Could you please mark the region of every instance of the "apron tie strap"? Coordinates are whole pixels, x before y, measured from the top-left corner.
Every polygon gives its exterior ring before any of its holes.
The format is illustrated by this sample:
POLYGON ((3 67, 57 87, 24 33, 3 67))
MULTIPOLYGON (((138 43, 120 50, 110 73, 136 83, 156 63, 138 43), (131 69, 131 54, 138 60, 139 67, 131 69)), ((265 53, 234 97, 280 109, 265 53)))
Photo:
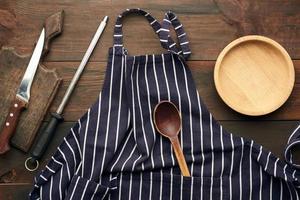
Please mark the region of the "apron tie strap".
POLYGON ((169 41, 167 42, 162 43, 162 44, 165 48, 177 54, 182 54, 185 59, 186 59, 190 56, 191 52, 191 51, 189 47, 189 42, 187 38, 186 32, 184 30, 183 26, 180 22, 176 15, 171 11, 169 11, 165 14, 165 18, 162 23, 162 27, 160 32, 159 33, 163 41, 169 41), (173 40, 170 35, 170 25, 172 25, 173 26, 179 42, 180 49, 179 51, 176 44, 173 40))
POLYGON ((285 149, 284 154, 286 162, 295 167, 299 169, 300 169, 300 164, 298 164, 294 163, 293 158, 292 152, 295 147, 300 147, 300 123, 298 126, 291 135, 288 140, 287 145, 285 149))

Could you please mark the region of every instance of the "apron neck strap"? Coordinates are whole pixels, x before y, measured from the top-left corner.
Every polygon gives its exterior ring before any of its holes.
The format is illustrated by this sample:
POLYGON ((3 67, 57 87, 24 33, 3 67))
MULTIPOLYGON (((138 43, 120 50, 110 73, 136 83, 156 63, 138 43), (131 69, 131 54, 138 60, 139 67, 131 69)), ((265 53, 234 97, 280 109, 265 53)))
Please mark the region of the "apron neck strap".
POLYGON ((191 53, 189 46, 189 41, 188 43, 187 37, 182 25, 175 14, 170 11, 165 14, 165 18, 162 23, 162 25, 149 13, 141 9, 137 8, 138 9, 127 9, 121 14, 117 18, 114 29, 114 37, 113 41, 114 43, 114 47, 119 47, 123 48, 123 41, 122 22, 122 18, 130 14, 136 14, 140 15, 145 16, 147 20, 160 39, 160 42, 163 48, 167 49, 169 51, 178 55, 183 55, 184 58, 187 59, 191 53), (180 50, 178 48, 176 44, 173 40, 170 35, 170 25, 173 26, 179 42, 180 50))
MULTIPOLYGON (((123 41, 122 22, 122 18, 130 14, 136 14, 140 15, 145 16, 147 20, 159 37, 158 33, 161 27, 160 23, 153 17, 147 12, 141 9, 137 8, 138 9, 126 9, 123 13, 118 16, 115 24, 114 31, 114 40, 113 38, 114 43, 114 47, 123 47, 123 41)), ((160 39, 161 43, 163 42, 160 39)))
POLYGON ((167 41, 167 43, 163 43, 164 48, 176 53, 177 54, 182 54, 185 59, 186 59, 190 56, 191 52, 190 48, 189 47, 189 42, 187 38, 186 32, 184 30, 183 26, 180 22, 176 15, 172 11, 168 11, 165 15, 165 17, 162 23, 162 27, 160 32, 159 30, 160 39, 161 37, 163 41, 167 41), (176 44, 173 40, 170 35, 170 26, 172 25, 175 31, 177 38, 179 42, 179 51, 176 44))
POLYGON ((300 163, 296 164, 293 159, 293 155, 292 154, 293 150, 295 150, 300 147, 300 124, 298 124, 298 126, 290 136, 287 143, 284 154, 286 162, 287 162, 293 166, 299 169, 300 169, 300 163))

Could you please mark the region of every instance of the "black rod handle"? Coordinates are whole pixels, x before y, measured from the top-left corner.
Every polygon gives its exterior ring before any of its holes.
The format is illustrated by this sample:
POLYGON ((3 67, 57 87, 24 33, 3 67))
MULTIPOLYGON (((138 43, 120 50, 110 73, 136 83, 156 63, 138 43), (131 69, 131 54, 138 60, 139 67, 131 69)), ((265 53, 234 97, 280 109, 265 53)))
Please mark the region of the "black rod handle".
POLYGON ((48 147, 48 145, 52 138, 56 130, 58 124, 63 121, 63 117, 59 114, 55 113, 51 113, 51 118, 35 144, 35 146, 33 147, 31 152, 32 162, 36 162, 35 161, 40 159, 41 158, 48 147))

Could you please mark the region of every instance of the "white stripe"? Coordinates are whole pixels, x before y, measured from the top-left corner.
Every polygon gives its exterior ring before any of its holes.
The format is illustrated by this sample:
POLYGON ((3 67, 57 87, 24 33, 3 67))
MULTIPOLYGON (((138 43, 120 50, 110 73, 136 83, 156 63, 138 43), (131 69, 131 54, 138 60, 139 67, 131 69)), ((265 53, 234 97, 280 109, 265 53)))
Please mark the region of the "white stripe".
POLYGON ((121 171, 124 171, 124 169, 127 163, 132 156, 135 151, 137 147, 137 145, 136 143, 130 154, 127 158, 123 164, 121 168, 121 171))
POLYGON ((184 45, 190 43, 187 41, 185 42, 180 43, 180 45, 184 45))
MULTIPOLYGON (((148 102, 148 106, 150 118, 151 120, 152 118, 151 112, 152 114, 151 105, 150 96, 148 80, 149 77, 147 71, 148 71, 147 66, 148 60, 148 56, 146 56, 145 67, 145 79, 147 95, 148 99, 147 98, 148 102)), ((155 144, 156 139, 156 135, 154 127, 153 122, 154 121, 150 120, 151 128, 152 128, 153 138, 153 144, 155 144)), ((155 148, 152 148, 151 153, 151 161, 152 167, 153 169, 155 165, 153 157, 153 149, 155 148)))
MULTIPOLYGON (((155 81, 157 93, 158 102, 160 102, 161 101, 160 96, 159 84, 158 82, 156 69, 155 60, 155 56, 152 56, 153 62, 152 61, 153 67, 153 69, 155 81)), ((161 155, 162 167, 164 167, 165 166, 165 162, 163 156, 164 152, 163 151, 162 136, 159 137, 160 143, 160 149, 161 155)), ((151 129, 155 132, 154 128, 152 127, 154 129, 151 129)))
POLYGON ((47 165, 46 164, 46 168, 51 172, 54 173, 56 172, 47 165))
POLYGON ((177 16, 174 17, 174 18, 169 21, 173 21, 178 18, 177 17, 177 16))
POLYGON ((59 194, 61 200, 62 198, 62 185, 63 171, 63 166, 60 171, 60 175, 59 186, 59 194))
POLYGON ((143 200, 141 199, 142 191, 142 184, 143 184, 142 171, 140 174, 140 178, 139 185, 140 183, 139 188, 139 200, 143 200))
POLYGON ((277 158, 274 165, 274 177, 277 177, 277 163, 279 160, 279 158, 277 158))
POLYGON ((184 55, 189 54, 191 54, 191 51, 187 51, 189 52, 183 52, 184 55))
POLYGON ((132 187, 132 173, 130 173, 130 177, 129 188, 129 193, 128 191, 129 196, 128 199, 131 199, 132 187))
MULTIPOLYGON (((168 97, 169 102, 170 100, 170 94, 169 83, 166 71, 165 61, 164 54, 162 54, 162 61, 164 76, 167 89, 168 97)), ((175 161, 172 148, 172 145, 170 145, 170 155, 172 162, 173 167, 175 165, 175 161)))
MULTIPOLYGON (((178 25, 180 26, 175 27, 175 30, 177 30, 182 27, 182 24, 178 25)), ((172 21, 172 20, 171 19, 171 21, 172 21)))
POLYGON ((162 168, 160 171, 160 189, 159 194, 160 200, 162 200, 163 195, 162 191, 163 187, 163 177, 162 168))
POLYGON ((176 43, 172 43, 174 44, 169 45, 169 48, 171 48, 176 45, 176 43))
POLYGON ((115 24, 115 27, 122 27, 122 24, 115 24))
POLYGON ((80 154, 80 158, 82 159, 82 154, 78 139, 77 138, 73 129, 72 127, 71 130, 71 131, 77 146, 79 154, 80 154))
POLYGON ((150 175, 150 187, 149 196, 149 200, 152 200, 152 189, 153 179, 153 175, 151 170, 150 175))
POLYGON ((114 37, 122 37, 122 34, 114 34, 114 37))
POLYGON ((171 168, 170 173, 171 177, 170 184, 170 200, 174 199, 173 198, 173 168, 171 168))
MULTIPOLYGON (((172 63, 174 76, 175 80, 175 84, 178 98, 179 110, 181 113, 181 96, 179 90, 177 76, 176 71, 176 67, 173 55, 171 55, 172 57, 172 63)), ((181 148, 184 149, 183 142, 183 138, 184 132, 182 129, 180 135, 180 140, 181 148)))
MULTIPOLYGON (((191 145, 191 156, 192 160, 191 173, 193 176, 193 169, 195 160, 194 153, 194 145, 193 124, 192 111, 191 100, 189 91, 188 86, 187 75, 184 63, 180 60, 181 65, 183 69, 185 82, 185 87, 187 94, 189 109, 189 116, 190 124, 189 122, 190 127, 190 131, 191 145)), ((213 149, 213 142, 212 144, 212 151, 213 149)), ((190 188, 193 190, 193 187, 190 188)))
POLYGON ((148 16, 149 14, 150 13, 146 13, 145 16, 148 16))
POLYGON ((84 196, 86 192, 87 187, 89 183, 89 182, 88 180, 85 184, 85 186, 81 196, 81 200, 85 199, 84 198, 84 196))
POLYGON ((40 191, 40 196, 42 200, 43 197, 43 186, 41 186, 40 191))
POLYGON ((170 30, 169 29, 161 28, 160 27, 160 31, 162 31, 169 32, 170 30))
POLYGON ((161 42, 168 42, 168 40, 160 39, 161 42))
POLYGON ((280 199, 282 200, 283 198, 283 186, 281 178, 280 180, 279 178, 280 182, 280 199))
POLYGON ((76 159, 75 153, 73 149, 64 136, 64 140, 67 145, 72 153, 73 157, 74 165, 74 172, 75 172, 77 164, 76 159))
POLYGON ((165 21, 171 24, 171 21, 167 19, 163 19, 163 21, 165 21))
POLYGON ((286 186, 287 185, 290 197, 290 200, 293 200, 294 199, 291 191, 290 186, 288 182, 286 182, 286 186))
POLYGON ((50 182, 49 195, 49 199, 52 200, 52 196, 53 184, 53 176, 51 176, 50 182))
POLYGON ((242 200, 243 193, 243 189, 242 174, 242 167, 243 159, 244 145, 244 141, 242 137, 241 138, 240 137, 242 146, 241 153, 240 163, 239 170, 239 176, 240 190, 240 194, 239 192, 240 196, 240 199, 242 200))
MULTIPOLYGON (((201 147, 201 156, 202 160, 201 169, 201 177, 203 177, 204 169, 204 164, 205 164, 204 162, 205 160, 203 148, 204 143, 203 142, 203 134, 202 117, 202 111, 201 104, 199 96, 199 92, 197 90, 197 98, 199 110, 200 117, 199 115, 200 121, 200 131, 201 147)), ((203 178, 201 178, 201 194, 200 199, 203 199, 203 178)))
POLYGON ((270 183, 271 181, 270 186, 270 199, 273 199, 272 194, 273 196, 273 178, 271 175, 270 183))
POLYGON ((213 182, 214 174, 214 154, 213 150, 214 152, 213 140, 213 136, 214 132, 213 134, 212 121, 212 116, 213 115, 209 114, 210 126, 210 136, 211 142, 210 140, 211 144, 211 157, 212 155, 211 162, 211 177, 210 192, 210 199, 212 200, 212 194, 213 186, 214 180, 213 182))
MULTIPOLYGON (((140 69, 139 63, 137 67, 136 80, 137 94, 138 102, 140 113, 141 125, 142 127, 143 137, 147 152, 147 156, 148 158, 150 154, 148 153, 150 152, 149 149, 148 144, 146 138, 146 134, 145 130, 144 123, 142 108, 141 104, 139 88, 140 88, 139 85, 139 67, 140 69)), ((147 57, 146 57, 144 69, 147 70, 147 57)), ((152 167, 154 167, 153 159, 153 155, 151 162, 152 160, 151 164, 152 162, 152 167)), ((132 84, 132 89, 133 87, 133 82, 132 84)), ((134 96, 134 94, 131 95, 134 96)), ((133 105, 135 105, 134 103, 133 105)), ((133 90, 132 91, 133 93, 133 90)), ((151 119, 151 116, 150 117, 151 119)))
POLYGON ((125 147, 126 147, 130 137, 131 137, 131 136, 133 132, 133 130, 131 130, 128 135, 122 148, 116 160, 112 166, 110 171, 113 172, 113 170, 115 166, 119 161, 119 160, 123 154, 125 147))
POLYGON ((46 181, 48 181, 47 177, 46 179, 41 173, 40 177, 46 181))
POLYGON ((158 20, 154 20, 150 23, 152 25, 158 20))
POLYGON ((285 181, 287 181, 287 176, 286 172, 287 164, 285 164, 283 171, 285 181))
MULTIPOLYGON (((104 168, 104 164, 106 160, 105 161, 106 155, 107 145, 109 132, 110 122, 111 109, 112 93, 112 86, 114 74, 114 66, 115 68, 114 59, 114 55, 113 57, 111 67, 110 88, 109 86, 109 97, 108 102, 109 100, 108 111, 107 120, 106 129, 104 145, 104 150, 102 160, 100 172, 100 176, 102 175, 104 168)), ((99 184, 101 184, 101 180, 103 179, 100 179, 99 184)))
POLYGON ((269 152, 267 158, 267 160, 264 170, 267 171, 268 163, 269 163, 269 159, 271 152, 269 152))
POLYGON ((70 200, 72 199, 76 190, 77 185, 79 180, 79 176, 78 176, 74 187, 71 195, 70 200))
POLYGON ((64 165, 62 163, 58 161, 57 161, 53 156, 51 157, 53 161, 61 165, 62 166, 64 165))
POLYGON ((118 194, 119 192, 119 200, 121 200, 122 186, 122 177, 123 175, 121 171, 120 178, 120 184, 118 194))
MULTIPOLYGON (((101 101, 102 103, 101 93, 100 93, 98 98, 99 98, 98 102, 98 106, 97 123, 95 133, 94 145, 93 154, 92 168, 91 171, 90 178, 91 180, 93 176, 95 163, 96 151, 98 139, 99 129, 100 120, 101 112, 101 101)), ((114 52, 114 47, 113 50, 114 52)))
POLYGON ((260 149, 259 154, 257 158, 258 163, 259 162, 262 152, 262 146, 260 146, 260 149))
POLYGON ((68 176, 68 180, 72 179, 71 178, 70 174, 69 165, 66 158, 64 154, 58 146, 58 150, 62 155, 66 163, 67 172, 68 176))
POLYGON ((221 171, 220 178, 220 200, 223 200, 223 181, 224 165, 224 150, 223 135, 223 129, 221 125, 220 128, 220 138, 222 153, 221 171))
POLYGON ((182 37, 187 34, 185 33, 181 34, 177 37, 180 38, 182 37))
POLYGON ((180 200, 184 199, 183 198, 183 176, 181 176, 180 179, 180 200))
POLYGON ((82 163, 83 161, 82 170, 82 176, 84 176, 84 172, 85 160, 86 162, 85 158, 86 154, 85 156, 86 144, 86 142, 88 133, 89 121, 90 113, 90 109, 88 109, 87 117, 86 126, 84 137, 83 152, 83 156, 82 163))
POLYGON ((249 187, 250 187, 249 192, 249 200, 252 200, 253 191, 252 184, 253 184, 252 181, 252 151, 253 143, 254 143, 252 139, 251 142, 249 156, 249 163, 250 167, 249 165, 250 182, 249 187))
POLYGON ((233 171, 234 157, 234 149, 233 136, 234 135, 230 134, 231 144, 232 150, 231 161, 231 165, 229 179, 229 181, 230 185, 229 183, 230 191, 230 198, 228 199, 232 199, 232 193, 233 195, 232 186, 232 175, 233 171))
POLYGON ((122 44, 114 44, 114 47, 122 47, 124 45, 122 44))
POLYGON ((121 70, 121 78, 120 85, 119 100, 118 115, 117 124, 117 128, 115 143, 115 147, 114 151, 115 153, 117 149, 118 139, 119 141, 120 128, 119 130, 120 124, 120 118, 121 112, 122 98, 123 82, 123 74, 124 66, 123 68, 124 62, 124 58, 122 55, 121 70))
POLYGON ((106 190, 101 200, 104 200, 109 190, 109 188, 106 188, 106 190))
POLYGON ((259 171, 259 175, 260 179, 259 177, 260 183, 259 195, 259 199, 262 200, 262 166, 260 166, 259 171))

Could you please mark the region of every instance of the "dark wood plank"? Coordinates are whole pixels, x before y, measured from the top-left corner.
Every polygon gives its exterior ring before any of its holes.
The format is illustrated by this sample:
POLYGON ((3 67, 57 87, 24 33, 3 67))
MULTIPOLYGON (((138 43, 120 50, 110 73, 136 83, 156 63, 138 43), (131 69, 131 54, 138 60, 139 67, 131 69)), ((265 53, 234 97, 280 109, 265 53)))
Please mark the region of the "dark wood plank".
MULTIPOLYGON (((116 16, 123 10, 128 7, 140 7, 145 9, 154 14, 158 19, 162 19, 164 11, 171 10, 176 12, 184 25, 189 37, 193 54, 191 60, 215 60, 220 51, 231 41, 240 36, 250 34, 258 34, 268 36, 280 42, 288 51, 294 59, 300 59, 300 39, 298 36, 300 33, 300 11, 300 4, 298 0, 285 1, 284 5, 279 1, 259 0, 249 1, 242 1, 241 5, 236 5, 233 0, 224 1, 218 0, 217 2, 206 0, 199 1, 195 0, 181 1, 148 1, 142 0, 133 2, 123 1, 90 1, 78 0, 75 2, 71 1, 49 0, 40 1, 32 0, 2 0, 0 3, 0 45, 14 46, 22 53, 31 53, 35 40, 40 31, 43 20, 53 12, 63 9, 65 10, 65 22, 63 34, 53 43, 51 53, 45 58, 49 61, 80 61, 100 21, 104 15, 109 15, 110 21, 104 34, 91 59, 94 61, 106 61, 107 50, 112 44, 112 29, 116 16)), ((162 51, 156 36, 154 34, 146 21, 136 17, 129 17, 124 23, 125 43, 131 54, 141 54, 162 51)))
MULTIPOLYGON (((275 112, 265 116, 259 117, 249 117, 239 114, 231 109, 221 100, 216 91, 213 80, 213 75, 214 61, 190 61, 188 63, 191 69, 196 84, 202 98, 208 108, 218 120, 250 120, 254 119, 261 120, 296 120, 300 119, 300 100, 299 96, 300 92, 300 61, 294 61, 296 72, 296 82, 294 90, 291 96, 285 104, 275 112)), ((97 98, 102 86, 105 74, 106 66, 106 62, 90 62, 87 66, 65 110, 64 114, 66 121, 76 121, 94 102, 97 98)), ((77 62, 51 62, 44 65, 57 69, 58 75, 64 79, 61 87, 52 105, 50 110, 53 111, 57 108, 62 98, 79 63, 77 62)))
POLYGON ((28 195, 31 189, 31 184, 8 184, 4 185, 0 184, 0 199, 3 200, 15 200, 28 199, 28 195))
MULTIPOLYGON (((236 136, 240 136, 253 139, 256 142, 263 145, 267 149, 271 150, 274 154, 283 159, 283 151, 288 138, 294 129, 297 123, 296 121, 229 121, 222 121, 220 122, 224 127, 225 129, 232 133, 236 136)), ((16 176, 13 179, 12 183, 17 184, 32 184, 33 177, 37 172, 32 173, 27 171, 24 167, 24 162, 28 155, 16 149, 12 149, 9 153, 5 155, 0 157, 0 186, 1 186, 1 176, 5 173, 15 169, 16 176)), ((55 136, 41 161, 41 165, 40 169, 43 169, 45 165, 49 160, 54 152, 55 152, 57 147, 62 141, 64 136, 69 133, 70 128, 74 125, 74 122, 65 122, 59 126, 55 136)), ((296 158, 300 158, 300 154, 295 154, 294 157, 296 158)), ((3 187, 0 188, 0 195, 3 189, 3 187)))

